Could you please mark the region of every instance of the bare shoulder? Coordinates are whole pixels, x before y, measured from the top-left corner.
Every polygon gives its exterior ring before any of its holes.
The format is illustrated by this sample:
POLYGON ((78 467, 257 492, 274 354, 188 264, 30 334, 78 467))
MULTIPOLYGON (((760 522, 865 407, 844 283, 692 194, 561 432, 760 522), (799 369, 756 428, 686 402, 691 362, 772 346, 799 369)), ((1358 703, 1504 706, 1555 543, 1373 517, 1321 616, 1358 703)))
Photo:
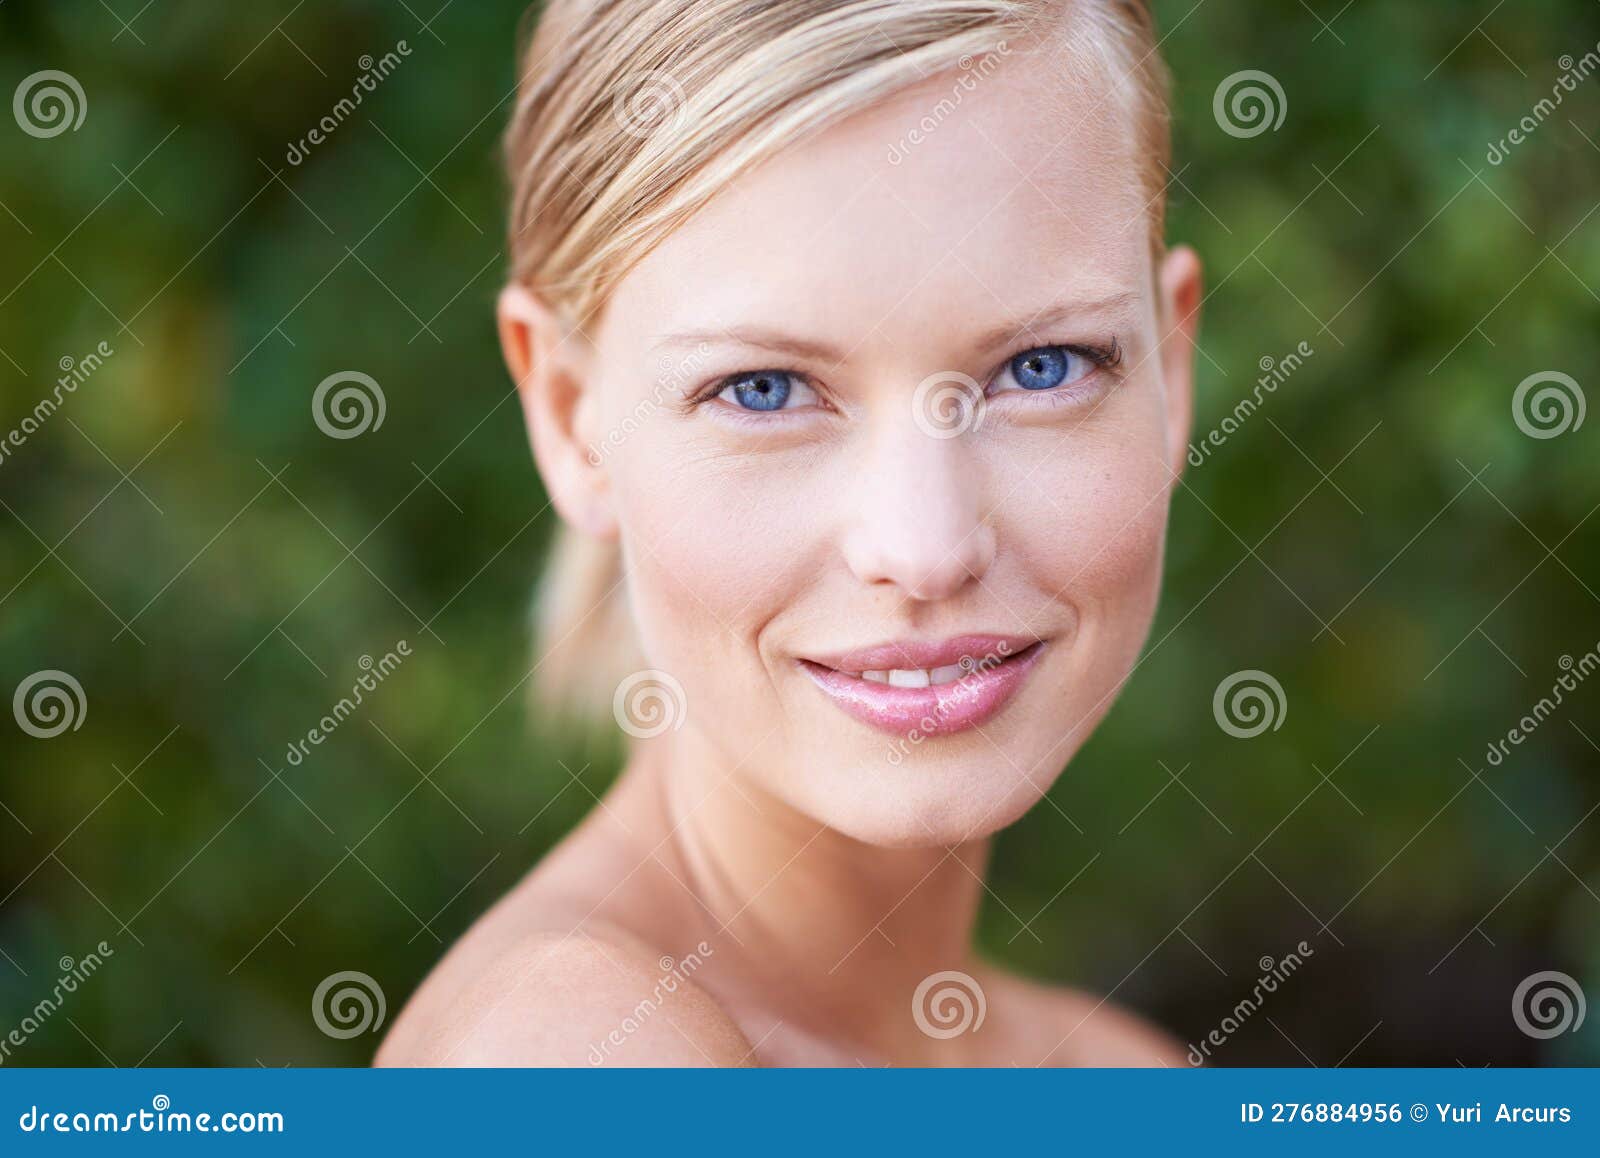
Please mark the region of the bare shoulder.
POLYGON ((984 981, 1009 1008, 1006 1035, 1026 1064, 1061 1067, 1188 1067, 1187 1051, 1176 1039, 1139 1015, 1105 998, 1075 989, 1044 985, 1008 973, 992 972, 984 981))
POLYGON ((500 951, 468 982, 430 1008, 408 1010, 378 1053, 376 1064, 383 1066, 738 1066, 750 1064, 751 1048, 732 1020, 708 994, 691 980, 687 963, 664 958, 627 937, 532 935, 500 951))

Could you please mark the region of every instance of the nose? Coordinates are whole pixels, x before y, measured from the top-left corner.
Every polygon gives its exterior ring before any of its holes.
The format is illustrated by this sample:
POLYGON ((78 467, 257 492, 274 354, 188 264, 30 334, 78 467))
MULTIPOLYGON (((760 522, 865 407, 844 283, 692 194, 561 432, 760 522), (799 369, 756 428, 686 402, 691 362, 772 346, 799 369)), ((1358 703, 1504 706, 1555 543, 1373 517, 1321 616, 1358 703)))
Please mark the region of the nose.
POLYGON ((843 537, 843 554, 853 574, 864 584, 897 586, 908 599, 929 602, 947 599, 985 575, 995 554, 995 533, 982 511, 982 479, 967 434, 944 439, 929 434, 907 412, 881 424, 866 461, 854 480, 854 513, 843 537))

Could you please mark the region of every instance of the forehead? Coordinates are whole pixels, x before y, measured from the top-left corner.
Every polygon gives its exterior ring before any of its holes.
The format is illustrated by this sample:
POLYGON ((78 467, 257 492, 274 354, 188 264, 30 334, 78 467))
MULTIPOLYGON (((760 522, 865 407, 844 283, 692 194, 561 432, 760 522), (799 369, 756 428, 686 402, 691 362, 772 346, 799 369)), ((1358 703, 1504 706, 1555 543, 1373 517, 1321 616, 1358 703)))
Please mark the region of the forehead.
POLYGON ((637 334, 759 321, 798 331, 818 330, 892 342, 927 341, 930 329, 961 317, 1021 316, 1046 304, 1104 298, 1149 288, 1148 207, 1141 185, 1129 99, 1098 66, 1075 63, 1059 51, 1036 44, 928 78, 781 152, 736 180, 638 264, 618 285, 606 317, 637 334))

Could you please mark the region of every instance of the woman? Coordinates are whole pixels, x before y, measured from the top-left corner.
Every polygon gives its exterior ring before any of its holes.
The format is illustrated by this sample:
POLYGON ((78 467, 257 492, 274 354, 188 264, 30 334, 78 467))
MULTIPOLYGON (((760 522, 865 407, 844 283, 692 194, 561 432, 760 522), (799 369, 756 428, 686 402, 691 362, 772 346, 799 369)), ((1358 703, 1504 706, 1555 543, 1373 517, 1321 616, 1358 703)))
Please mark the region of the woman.
POLYGON ((549 705, 612 717, 635 739, 621 779, 584 822, 454 947, 412 1000, 378 1055, 381 1064, 857 1065, 1180 1064, 1181 1048, 1105 1000, 1033 984, 976 961, 970 942, 991 837, 1038 802, 1111 704, 1136 662, 1157 602, 1169 497, 1185 459, 1200 278, 1195 255, 1163 246, 1163 193, 1169 149, 1165 84, 1147 4, 1136 0, 550 0, 527 52, 509 143, 513 280, 499 300, 499 331, 541 474, 564 525, 543 593, 537 683, 549 705))

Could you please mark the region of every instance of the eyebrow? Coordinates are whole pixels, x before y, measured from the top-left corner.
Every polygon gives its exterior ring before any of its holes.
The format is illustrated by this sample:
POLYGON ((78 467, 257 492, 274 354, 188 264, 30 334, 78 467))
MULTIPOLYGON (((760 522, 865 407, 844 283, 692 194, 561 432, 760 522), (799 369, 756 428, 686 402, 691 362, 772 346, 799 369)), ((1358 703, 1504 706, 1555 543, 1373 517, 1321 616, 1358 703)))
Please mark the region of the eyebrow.
POLYGON ((1041 339, 1050 337, 1048 332, 1059 326, 1076 323, 1131 328, 1135 321, 1135 312, 1141 296, 1136 292, 1126 291, 1091 300, 1063 302, 1047 305, 1023 319, 994 326, 973 338, 970 345, 977 350, 988 351, 1011 343, 1024 335, 1041 339))
POLYGON ((842 362, 846 354, 829 342, 814 340, 764 327, 736 326, 677 332, 669 335, 654 344, 653 349, 657 351, 702 345, 724 345, 735 344, 818 361, 842 362))
MULTIPOLYGON (((1140 295, 1130 290, 1095 299, 1066 301, 1050 304, 1017 319, 992 326, 962 342, 969 348, 986 352, 1014 341, 1021 335, 1038 335, 1062 324, 1093 321, 1097 324, 1131 325, 1140 295)), ((701 345, 740 345, 784 355, 837 364, 845 360, 848 352, 831 343, 760 326, 735 325, 727 327, 680 331, 665 336, 652 347, 657 351, 701 345)))

